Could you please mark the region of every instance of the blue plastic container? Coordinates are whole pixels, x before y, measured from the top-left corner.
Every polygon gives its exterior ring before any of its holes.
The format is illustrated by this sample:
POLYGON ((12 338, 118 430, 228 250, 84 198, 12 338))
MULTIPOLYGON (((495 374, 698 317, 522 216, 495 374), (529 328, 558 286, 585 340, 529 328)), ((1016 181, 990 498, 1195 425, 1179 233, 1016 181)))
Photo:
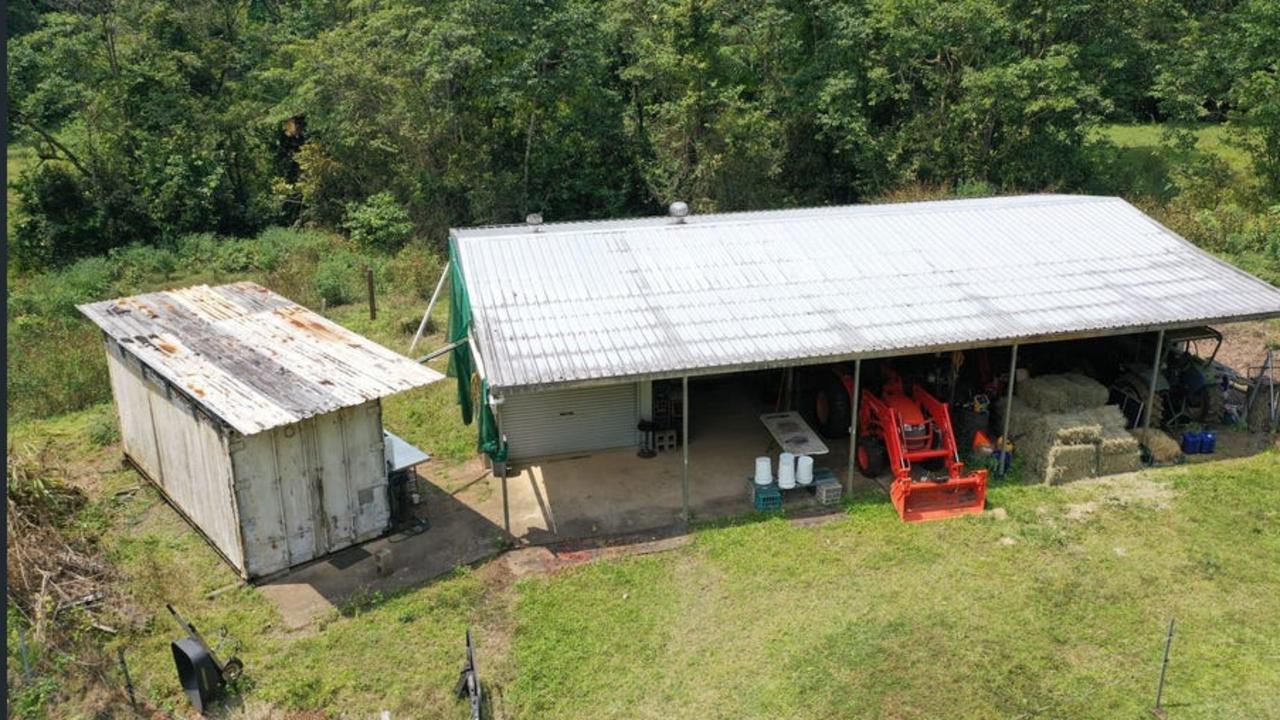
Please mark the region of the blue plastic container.
POLYGON ((1011 451, 995 450, 992 456, 998 468, 1003 461, 1005 468, 1011 467, 1013 459, 1013 452, 1011 451))
POLYGON ((1202 452, 1203 440, 1203 434, 1199 432, 1187 431, 1183 433, 1181 447, 1183 453, 1187 455, 1198 454, 1202 452))
POLYGON ((1216 446, 1216 433, 1208 431, 1206 431, 1200 434, 1202 439, 1200 450, 1201 454, 1211 454, 1215 452, 1216 446))

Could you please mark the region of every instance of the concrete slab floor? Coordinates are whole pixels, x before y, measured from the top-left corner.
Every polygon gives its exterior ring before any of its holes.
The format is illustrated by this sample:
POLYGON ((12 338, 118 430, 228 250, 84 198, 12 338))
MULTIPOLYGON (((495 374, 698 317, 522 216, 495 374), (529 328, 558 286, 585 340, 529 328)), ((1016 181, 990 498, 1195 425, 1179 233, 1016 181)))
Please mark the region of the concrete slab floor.
MULTIPOLYGON (((507 547, 540 546, 577 542, 581 548, 598 539, 635 545, 682 532, 682 453, 678 448, 649 459, 638 458, 635 448, 622 448, 541 460, 516 467, 505 481, 510 533, 505 528, 502 479, 485 473, 451 490, 427 463, 418 470, 425 477, 423 510, 431 525, 426 532, 393 534, 306 565, 261 586, 261 591, 279 607, 289 628, 300 629, 349 600, 359 592, 387 591, 420 585, 459 566, 474 563, 507 547), (378 555, 388 551, 381 564, 389 571, 379 572, 378 555)), ((757 416, 772 409, 732 380, 710 380, 690 383, 690 505, 694 521, 750 514, 746 483, 757 455, 779 453, 757 416)), ((845 439, 828 441, 832 453, 816 458, 816 465, 829 467, 844 480, 848 443, 845 439)), ((783 493, 788 509, 819 508, 807 489, 783 493)), ((857 475, 856 483, 870 483, 857 475)))

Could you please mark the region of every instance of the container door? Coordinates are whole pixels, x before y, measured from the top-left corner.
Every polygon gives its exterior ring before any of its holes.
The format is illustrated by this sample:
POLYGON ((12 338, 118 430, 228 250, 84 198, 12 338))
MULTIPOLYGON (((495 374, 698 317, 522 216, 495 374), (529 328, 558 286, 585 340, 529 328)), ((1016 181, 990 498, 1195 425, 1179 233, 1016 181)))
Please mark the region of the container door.
POLYGON ((312 472, 302 431, 297 424, 272 430, 285 526, 285 534, 291 565, 296 565, 317 557, 322 551, 317 547, 316 528, 316 515, 319 508, 319 485, 312 472))
POLYGON ((242 529, 246 571, 251 578, 262 576, 291 567, 283 503, 276 467, 275 445, 272 433, 265 432, 247 438, 236 434, 230 439, 229 444, 234 471, 237 505, 242 529))
POLYGON ((344 430, 341 411, 320 416, 314 419, 315 452, 317 459, 317 472, 328 551, 332 552, 353 544, 355 537, 355 515, 352 486, 349 480, 349 460, 344 437, 344 430))
POLYGON ((343 430, 350 475, 349 488, 354 497, 355 519, 355 533, 358 541, 378 536, 387 530, 390 520, 387 473, 380 407, 377 401, 342 410, 343 430))
POLYGON ((631 383, 618 385, 509 396, 501 409, 501 430, 508 438, 510 459, 521 459, 635 445, 637 436, 638 410, 637 384, 631 383))

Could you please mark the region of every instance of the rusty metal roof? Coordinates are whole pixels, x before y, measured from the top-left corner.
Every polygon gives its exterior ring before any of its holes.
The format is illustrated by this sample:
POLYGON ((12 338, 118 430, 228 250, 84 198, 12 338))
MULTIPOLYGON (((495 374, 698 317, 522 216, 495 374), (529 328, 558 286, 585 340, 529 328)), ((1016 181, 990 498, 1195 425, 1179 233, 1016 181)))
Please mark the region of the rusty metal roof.
POLYGON ((434 382, 443 376, 250 281, 214 287, 203 285, 83 305, 78 308, 122 348, 200 406, 246 436, 434 382))
POLYGON ((1205 253, 1120 198, 1052 195, 1025 196, 688 216, 683 222, 667 217, 453 230, 453 234, 472 306, 476 340, 492 388, 498 392, 738 370, 1067 337, 1110 334, 1280 315, 1280 290, 1205 253))

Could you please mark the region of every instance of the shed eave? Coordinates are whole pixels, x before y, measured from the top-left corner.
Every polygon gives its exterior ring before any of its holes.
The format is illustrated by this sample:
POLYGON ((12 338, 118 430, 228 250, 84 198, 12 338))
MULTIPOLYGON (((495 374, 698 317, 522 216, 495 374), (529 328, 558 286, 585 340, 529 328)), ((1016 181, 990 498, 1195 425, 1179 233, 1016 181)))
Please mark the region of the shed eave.
POLYGON ((912 355, 1010 346, 1107 337, 1169 330, 1280 318, 1280 309, 1274 312, 1146 325, 1095 329, 918 346, 880 349, 829 355, 761 360, 756 362, 697 367, 653 373, 618 374, 556 382, 518 385, 498 385, 490 380, 490 393, 497 398, 550 391, 597 387, 633 382, 677 379, 683 377, 704 377, 710 375, 810 366, 912 355))

